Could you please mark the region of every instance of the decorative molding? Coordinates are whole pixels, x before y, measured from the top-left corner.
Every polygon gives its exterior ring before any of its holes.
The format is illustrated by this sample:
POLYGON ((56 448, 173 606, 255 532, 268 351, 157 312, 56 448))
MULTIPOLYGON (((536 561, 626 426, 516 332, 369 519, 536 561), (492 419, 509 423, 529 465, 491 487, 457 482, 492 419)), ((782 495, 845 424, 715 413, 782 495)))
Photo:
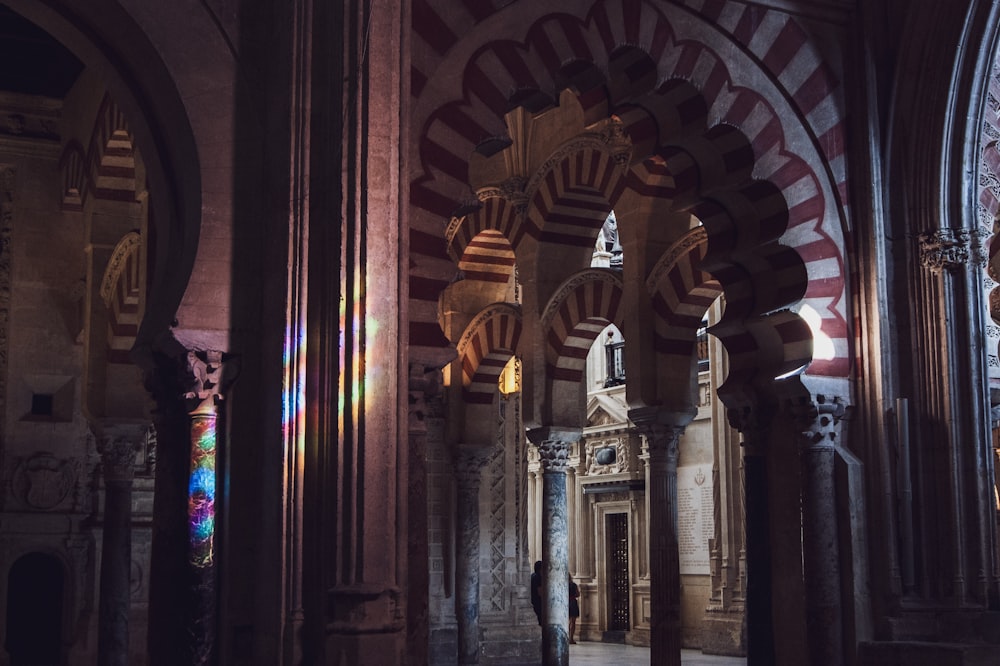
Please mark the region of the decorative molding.
POLYGON ((104 273, 99 293, 106 307, 111 308, 115 287, 118 283, 127 261, 130 256, 137 251, 141 244, 141 238, 138 232, 133 231, 124 235, 114 248, 104 273))
POLYGON ((614 272, 609 269, 586 269, 571 276, 560 286, 549 300, 541 318, 541 330, 547 333, 555 316, 558 312, 568 295, 583 284, 593 281, 599 281, 611 284, 622 290, 624 289, 621 278, 614 272))
POLYGON ((59 507, 76 487, 77 476, 77 467, 68 460, 59 458, 48 452, 40 452, 20 460, 16 464, 11 481, 11 490, 14 497, 27 508, 39 511, 48 511, 59 507))
POLYGON ((608 118, 604 125, 593 131, 580 133, 554 151, 540 167, 535 170, 525 189, 528 200, 532 198, 540 185, 544 182, 551 170, 568 157, 583 150, 592 149, 608 154, 622 170, 628 168, 631 158, 632 144, 623 130, 621 121, 615 118, 608 118))
POLYGON ((538 449, 541 467, 544 473, 561 473, 565 474, 569 467, 569 457, 570 447, 569 442, 557 440, 545 440, 538 445, 538 449))
POLYGON ((801 441, 808 448, 826 448, 835 446, 839 424, 846 412, 846 407, 841 398, 836 396, 826 396, 822 394, 815 396, 815 400, 804 398, 786 401, 784 407, 801 433, 801 441))
POLYGON ((671 245, 653 268, 646 282, 647 292, 651 295, 656 295, 661 279, 672 270, 681 257, 689 253, 691 249, 707 242, 707 232, 703 226, 699 226, 690 230, 671 245))
POLYGON ((466 350, 484 323, 493 317, 506 315, 520 321, 522 317, 520 306, 515 304, 507 303, 496 303, 483 309, 468 325, 464 331, 456 347, 457 358, 464 358, 466 350))
POLYGON ((979 229, 974 230, 945 228, 922 233, 918 237, 921 264, 936 274, 945 270, 953 271, 971 264, 985 269, 988 257, 987 252, 982 243, 985 239, 984 233, 979 229))
POLYGON ((106 482, 114 482, 131 481, 134 475, 136 459, 141 443, 127 436, 118 434, 102 437, 99 441, 99 449, 103 474, 106 482))
POLYGON ((488 481, 489 513, 488 517, 489 561, 490 582, 489 587, 489 606, 492 611, 503 611, 506 606, 505 564, 506 522, 506 460, 507 448, 505 444, 507 430, 506 423, 506 413, 507 401, 501 400, 498 411, 496 440, 493 453, 489 460, 487 477, 488 481))
MULTIPOLYGON (((0 165, 0 433, 6 433, 6 423, 8 384, 9 338, 9 320, 12 283, 11 260, 11 240, 15 187, 15 169, 12 167, 0 165)), ((4 459, 6 436, 0 439, 0 460, 4 459)))

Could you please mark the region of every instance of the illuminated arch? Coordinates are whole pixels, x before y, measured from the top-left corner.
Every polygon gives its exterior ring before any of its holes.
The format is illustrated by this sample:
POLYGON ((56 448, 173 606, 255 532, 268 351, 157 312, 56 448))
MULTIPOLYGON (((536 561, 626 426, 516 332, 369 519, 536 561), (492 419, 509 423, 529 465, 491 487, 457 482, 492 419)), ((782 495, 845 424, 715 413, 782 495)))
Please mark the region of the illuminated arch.
POLYGON ((490 404, 497 390, 497 383, 499 376, 510 357, 516 354, 522 330, 520 309, 516 306, 504 303, 497 303, 480 312, 467 327, 456 347, 461 366, 464 401, 468 404, 490 404))

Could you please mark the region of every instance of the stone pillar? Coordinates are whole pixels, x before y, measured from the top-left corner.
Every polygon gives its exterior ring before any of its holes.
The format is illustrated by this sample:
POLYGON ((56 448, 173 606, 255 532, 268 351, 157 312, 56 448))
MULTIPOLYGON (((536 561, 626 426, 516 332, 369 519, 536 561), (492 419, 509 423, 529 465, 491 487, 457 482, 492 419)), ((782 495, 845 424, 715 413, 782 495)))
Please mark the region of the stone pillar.
POLYGON ((679 451, 679 440, 686 426, 651 422, 637 417, 632 419, 647 440, 649 460, 648 464, 649 476, 647 491, 649 511, 648 517, 650 590, 650 663, 666 666, 679 666, 681 662, 680 580, 676 506, 677 496, 677 466, 679 451))
POLYGON ((543 479, 542 500, 542 541, 543 581, 542 600, 543 610, 542 649, 543 665, 548 666, 567 666, 569 659, 568 626, 568 536, 566 479, 571 442, 579 439, 580 431, 557 431, 551 428, 541 428, 528 433, 538 446, 543 479))
POLYGON ((142 435, 149 426, 125 426, 117 425, 97 426, 98 444, 105 490, 98 627, 98 666, 127 666, 129 662, 129 619, 131 604, 130 600, 132 491, 135 457, 142 435))
POLYGON ((430 663, 430 626, 429 594, 430 582, 429 561, 430 555, 428 501, 428 421, 440 418, 441 405, 440 394, 440 371, 426 369, 423 365, 411 363, 409 379, 408 441, 410 453, 409 458, 408 510, 410 537, 407 546, 408 577, 407 582, 407 653, 414 663, 430 663))
POLYGON ((772 597, 772 565, 770 549, 770 519, 767 462, 764 443, 771 420, 770 409, 745 407, 741 410, 731 409, 728 413, 730 424, 741 432, 743 439, 743 480, 745 527, 744 531, 746 570, 745 604, 747 657, 748 666, 772 666, 776 660, 774 641, 772 597))
POLYGON ((789 404, 788 409, 800 433, 801 457, 803 486, 802 492, 803 567, 804 571, 807 639, 809 662, 812 666, 835 666, 843 663, 843 650, 839 558, 834 470, 836 428, 846 409, 839 399, 818 395, 815 403, 805 398, 789 404))
POLYGON ((488 460, 489 449, 485 447, 459 445, 455 461, 455 467, 457 486, 456 513, 458 542, 456 564, 456 612, 458 628, 458 664, 479 664, 479 570, 480 536, 479 493, 482 469, 488 460))

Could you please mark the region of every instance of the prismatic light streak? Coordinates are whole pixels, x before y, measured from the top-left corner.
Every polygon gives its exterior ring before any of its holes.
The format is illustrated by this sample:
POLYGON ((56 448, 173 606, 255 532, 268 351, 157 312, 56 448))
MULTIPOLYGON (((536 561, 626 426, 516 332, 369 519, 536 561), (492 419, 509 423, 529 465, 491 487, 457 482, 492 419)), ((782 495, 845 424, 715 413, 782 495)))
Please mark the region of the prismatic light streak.
POLYGON ((216 478, 216 414, 193 414, 191 426, 191 472, 189 482, 189 535, 191 550, 191 561, 194 566, 202 568, 213 564, 216 478))

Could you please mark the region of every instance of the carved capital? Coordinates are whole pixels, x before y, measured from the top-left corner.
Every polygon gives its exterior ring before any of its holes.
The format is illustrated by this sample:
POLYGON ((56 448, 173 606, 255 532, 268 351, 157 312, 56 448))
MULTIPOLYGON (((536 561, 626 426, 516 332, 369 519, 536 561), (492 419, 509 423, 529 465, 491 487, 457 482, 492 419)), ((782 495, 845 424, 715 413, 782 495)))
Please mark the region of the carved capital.
POLYGON ((679 425, 654 422, 636 423, 636 430, 645 437, 649 454, 651 461, 665 455, 666 459, 676 462, 679 452, 679 441, 685 430, 685 426, 679 425))
POLYGON ((487 447, 477 446, 459 446, 454 458, 454 468, 459 489, 478 489, 480 483, 482 470, 489 460, 491 450, 487 447))
POLYGON ((785 408, 800 435, 802 444, 807 448, 829 448, 834 446, 837 438, 839 424, 846 412, 846 408, 840 397, 834 396, 817 395, 814 400, 805 397, 787 401, 785 408))
POLYGON ((190 389, 183 394, 188 403, 188 412, 192 415, 207 415, 215 413, 215 405, 223 399, 223 395, 221 391, 221 380, 223 364, 221 351, 209 350, 202 352, 189 351, 186 358, 187 365, 186 370, 190 389))
POLYGON ((106 481, 131 481, 133 478, 137 451, 139 446, 139 442, 123 436, 112 436, 99 439, 99 449, 103 474, 106 481))
POLYGON ((768 436, 772 425, 774 411, 770 406, 752 405, 747 404, 740 407, 727 409, 727 417, 730 425, 741 433, 743 437, 742 444, 745 448, 748 455, 760 454, 762 447, 768 436))
POLYGON ((544 473, 561 473, 565 474, 569 466, 570 443, 568 441, 556 440, 546 440, 538 443, 538 449, 541 467, 544 473))
POLYGON ((935 274, 945 270, 953 271, 969 265, 984 268, 988 260, 987 250, 982 246, 986 235, 980 228, 976 230, 945 228, 921 233, 918 238, 921 264, 935 274))

